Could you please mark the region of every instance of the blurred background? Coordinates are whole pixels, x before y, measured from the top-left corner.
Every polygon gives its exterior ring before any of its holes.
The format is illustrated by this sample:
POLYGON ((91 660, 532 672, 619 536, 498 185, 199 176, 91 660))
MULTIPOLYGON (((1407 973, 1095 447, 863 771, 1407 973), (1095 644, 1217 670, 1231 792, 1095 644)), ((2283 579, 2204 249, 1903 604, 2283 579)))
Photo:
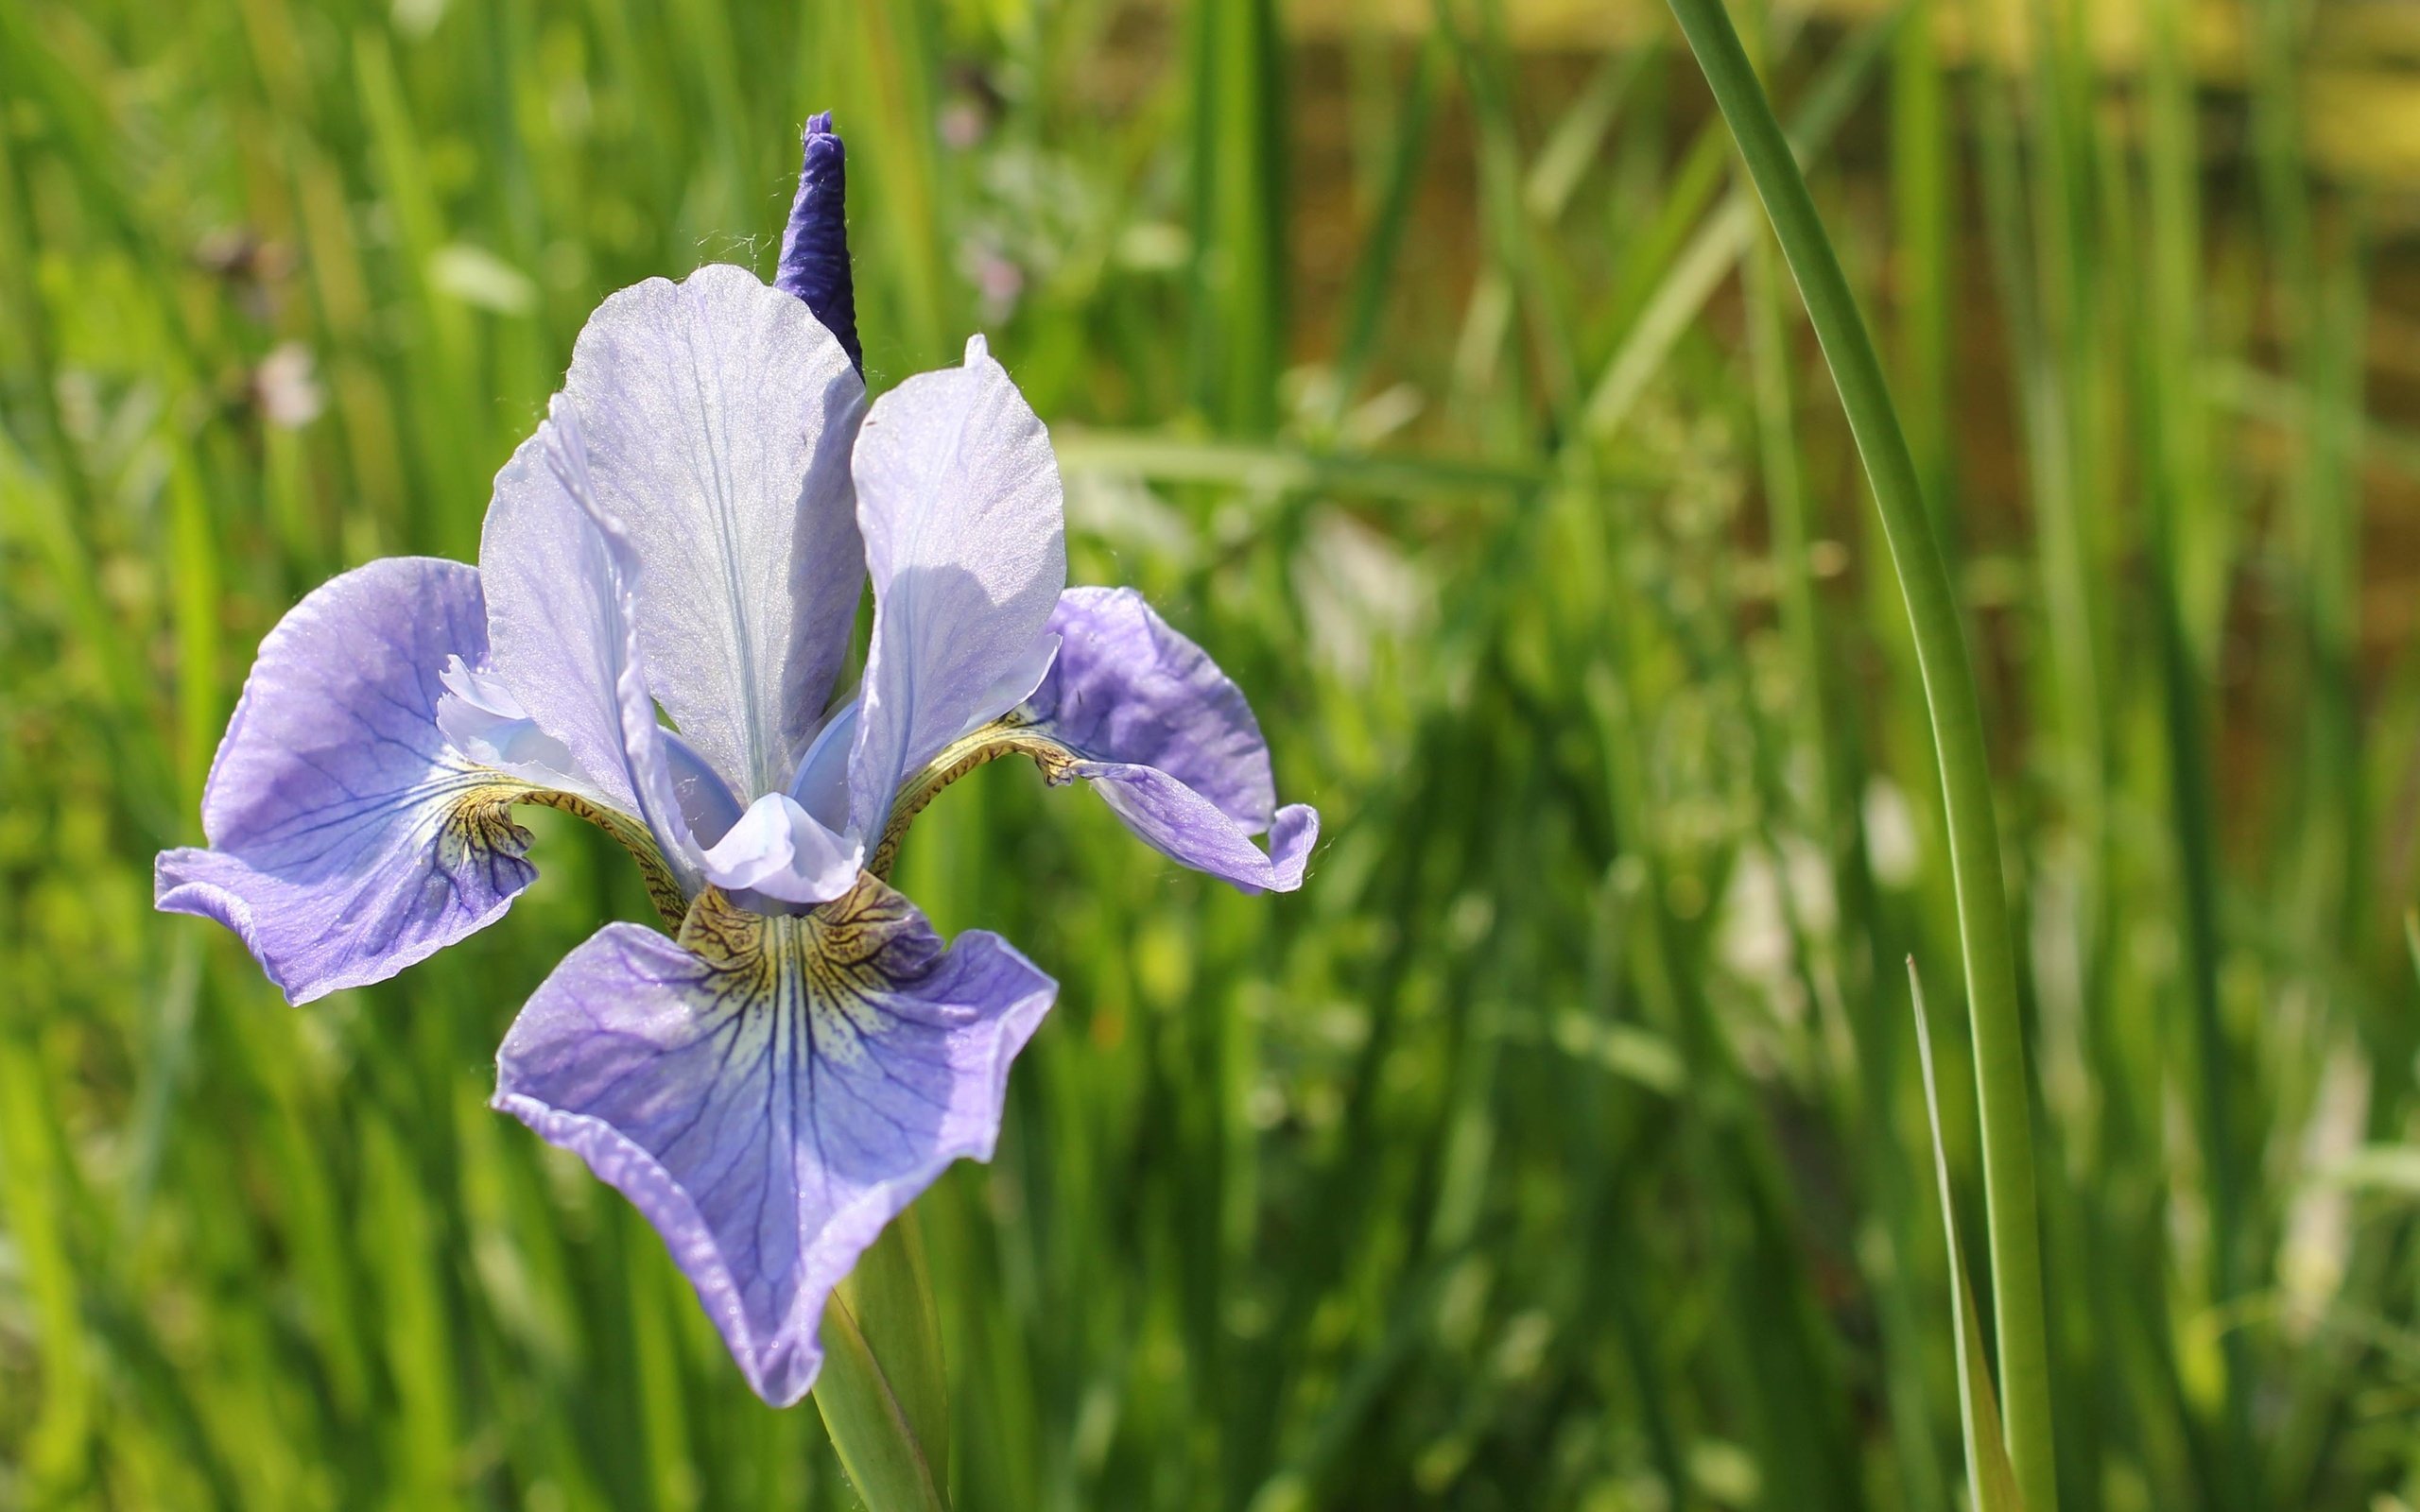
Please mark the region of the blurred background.
MULTIPOLYGON (((722 259, 770 272, 805 114, 831 107, 845 135, 868 376, 880 389, 985 331, 1059 438, 1076 581, 1138 584, 1252 692, 1288 797, 1319 804, 1328 834, 1301 894, 1247 901, 1132 844, 1098 803, 1003 762, 960 783, 915 829, 900 880, 945 929, 999 929, 1064 985, 1015 1078, 998 1161, 958 1168, 922 1201, 954 1377, 957 1505, 992 1509, 1949 1508, 1962 1492, 1947 1280, 1906 962, 1927 987, 1960 1221, 1980 1246, 1980 1177, 1953 920, 1926 727, 1903 614, 1831 390, 1699 77, 1660 6, 1550 0, 0 0, 0 1508, 838 1508, 851 1505, 814 1414, 755 1401, 653 1235, 615 1195, 486 1106, 500 1033, 544 971, 605 916, 650 917, 628 863, 596 834, 531 810, 543 876, 504 922, 387 985, 289 1010, 225 931, 149 911, 151 854, 198 836, 199 786, 259 636, 318 581, 384 553, 473 556, 493 473, 539 417, 586 312, 611 288, 722 259)), ((2065 1504, 2107 1511, 2420 1506, 2420 941, 2408 937, 2420 822, 2420 10, 2356 0, 1954 0, 1760 7, 1738 5, 1885 352, 1962 595, 1987 705, 2032 1046, 2065 1504)))

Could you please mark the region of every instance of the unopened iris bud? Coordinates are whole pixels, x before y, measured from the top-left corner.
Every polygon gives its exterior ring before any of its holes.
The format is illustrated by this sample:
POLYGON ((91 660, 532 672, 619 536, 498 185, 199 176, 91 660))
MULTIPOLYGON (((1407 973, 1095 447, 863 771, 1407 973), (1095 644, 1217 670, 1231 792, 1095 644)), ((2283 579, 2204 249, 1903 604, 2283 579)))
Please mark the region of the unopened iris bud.
POLYGON ((804 127, 800 180, 784 236, 775 285, 804 301, 818 319, 833 334, 860 373, 863 369, 862 351, 857 333, 845 221, 845 151, 842 140, 833 129, 830 112, 811 116, 804 127))

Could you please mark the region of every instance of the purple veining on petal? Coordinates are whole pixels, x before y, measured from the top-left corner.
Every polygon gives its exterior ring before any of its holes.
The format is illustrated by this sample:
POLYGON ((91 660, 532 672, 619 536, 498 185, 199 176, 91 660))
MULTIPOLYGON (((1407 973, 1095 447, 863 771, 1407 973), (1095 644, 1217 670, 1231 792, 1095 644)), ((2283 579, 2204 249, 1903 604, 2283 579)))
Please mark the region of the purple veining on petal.
POLYGON ((156 902, 160 909, 212 917, 235 931, 291 1002, 389 977, 498 918, 536 872, 521 856, 527 835, 508 820, 495 780, 453 751, 436 718, 450 658, 479 669, 488 652, 484 610, 476 571, 458 562, 412 558, 382 559, 338 576, 308 595, 266 638, 208 777, 201 815, 210 848, 166 850, 156 863, 156 902))
POLYGON ((1063 592, 1048 622, 1062 642, 1056 663, 1024 708, 1032 732, 1063 746, 1076 757, 1067 773, 1087 780, 1137 835, 1172 859, 1220 877, 1248 892, 1295 889, 1318 833, 1317 814, 1305 805, 1277 809, 1266 741, 1243 694, 1199 646, 1173 629, 1133 590, 1078 587, 1063 592), (1266 829, 1271 845, 1266 856, 1249 838, 1266 829))
POLYGON ((912 904, 869 877, 848 895, 809 915, 769 919, 740 912, 707 893, 679 944, 634 925, 611 924, 566 958, 520 1014, 499 1052, 496 1106, 583 1160, 655 1224, 753 1388, 775 1406, 796 1402, 812 1385, 822 1359, 817 1330, 828 1294, 891 1218, 957 1158, 989 1159, 1000 1126, 1009 1066, 1049 1006, 1057 987, 997 936, 970 931, 946 950, 912 904))
POLYGON ((845 147, 833 129, 830 112, 810 116, 803 133, 802 167, 794 201, 784 233, 775 286, 803 300, 817 318, 832 333, 858 371, 863 372, 863 358, 857 332, 845 221, 845 147))

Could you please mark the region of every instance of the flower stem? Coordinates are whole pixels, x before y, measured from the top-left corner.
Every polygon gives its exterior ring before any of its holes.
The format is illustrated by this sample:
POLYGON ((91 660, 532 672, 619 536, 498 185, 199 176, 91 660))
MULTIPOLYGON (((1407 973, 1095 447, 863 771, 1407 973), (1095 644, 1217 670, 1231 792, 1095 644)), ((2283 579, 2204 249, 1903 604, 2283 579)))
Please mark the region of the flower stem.
POLYGON ((1870 336, 1771 104, 1720 0, 1668 0, 1762 198, 1831 370, 1868 476, 1908 611, 1931 724, 1943 789, 1958 917, 1976 1052, 1995 1314, 2006 1411, 2006 1442, 2027 1512, 2056 1512, 2048 1348, 2043 1297, 2026 1054, 1980 713, 1950 579, 1937 550, 1914 465, 1870 336))
POLYGON ((892 1221, 831 1296, 820 1332, 826 1358, 812 1394, 842 1467, 870 1512, 947 1512, 947 1399, 938 1319, 917 1221, 912 1209, 892 1221))

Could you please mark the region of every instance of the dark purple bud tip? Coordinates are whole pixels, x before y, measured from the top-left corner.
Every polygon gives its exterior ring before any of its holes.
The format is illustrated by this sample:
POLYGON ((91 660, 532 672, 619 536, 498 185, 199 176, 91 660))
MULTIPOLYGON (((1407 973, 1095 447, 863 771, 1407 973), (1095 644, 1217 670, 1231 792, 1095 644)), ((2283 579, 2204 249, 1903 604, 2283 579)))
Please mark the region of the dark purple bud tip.
POLYGON ((799 184, 783 240, 775 286, 801 298, 838 341, 860 373, 864 367, 857 333, 845 224, 845 152, 841 138, 832 130, 831 113, 827 112, 811 116, 804 127, 803 162, 799 184))

